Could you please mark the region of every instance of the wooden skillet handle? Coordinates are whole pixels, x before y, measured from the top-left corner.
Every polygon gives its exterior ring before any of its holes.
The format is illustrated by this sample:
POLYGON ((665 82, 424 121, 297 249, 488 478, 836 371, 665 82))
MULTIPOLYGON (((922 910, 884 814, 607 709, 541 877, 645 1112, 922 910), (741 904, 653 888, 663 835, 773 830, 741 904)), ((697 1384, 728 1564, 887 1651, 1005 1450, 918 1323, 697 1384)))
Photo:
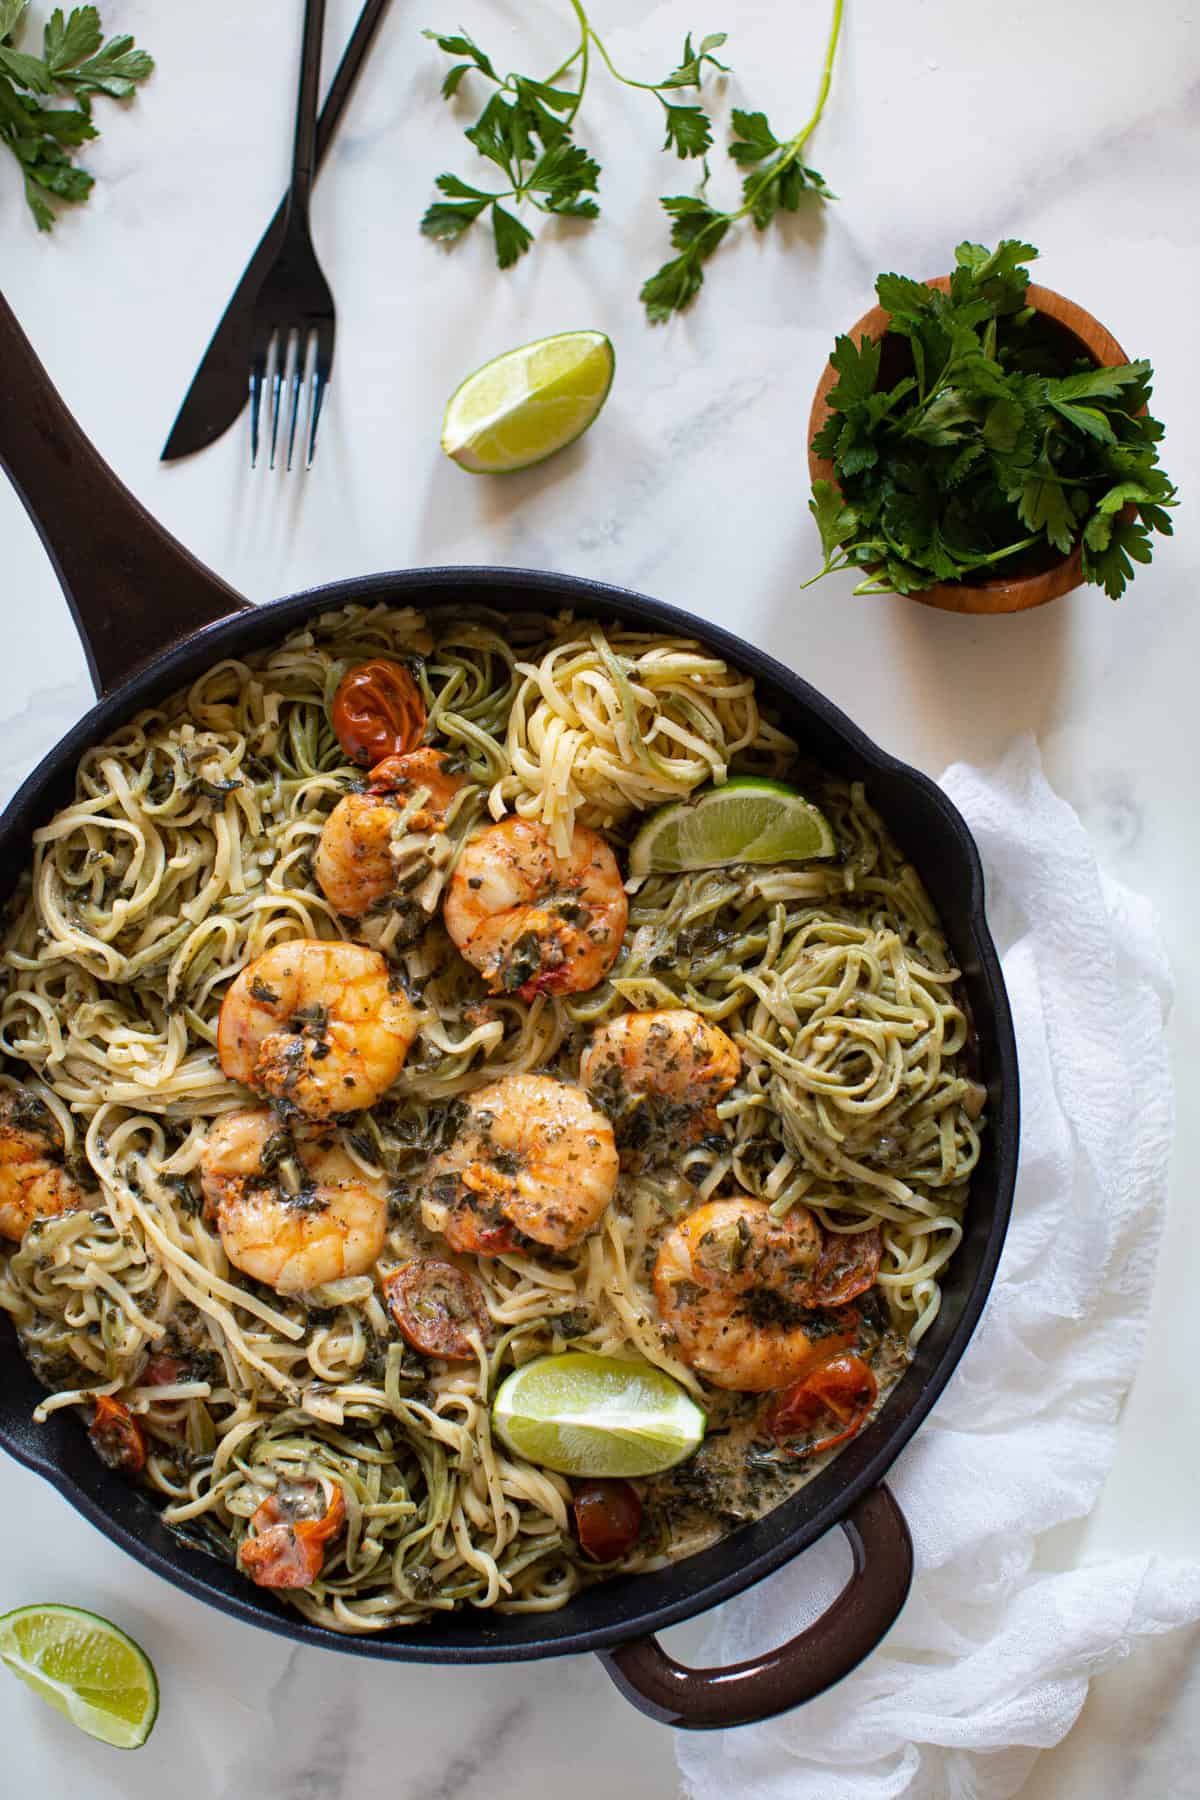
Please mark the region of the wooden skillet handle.
POLYGON ((600 1654, 617 1688, 640 1710, 660 1722, 684 1729, 716 1729, 758 1722, 811 1700, 845 1676, 878 1645, 895 1621, 907 1597, 913 1569, 912 1545, 905 1518, 885 1485, 867 1491, 842 1522, 853 1553, 854 1570, 848 1585, 821 1618, 789 1642, 750 1661, 724 1668, 690 1669, 671 1658, 652 1635, 600 1654))
POLYGON ((67 409, 4 298, 0 294, 0 462, 22 500, 49 555, 78 628, 96 691, 101 696, 116 687, 134 668, 192 632, 249 604, 159 525, 102 460, 67 409))

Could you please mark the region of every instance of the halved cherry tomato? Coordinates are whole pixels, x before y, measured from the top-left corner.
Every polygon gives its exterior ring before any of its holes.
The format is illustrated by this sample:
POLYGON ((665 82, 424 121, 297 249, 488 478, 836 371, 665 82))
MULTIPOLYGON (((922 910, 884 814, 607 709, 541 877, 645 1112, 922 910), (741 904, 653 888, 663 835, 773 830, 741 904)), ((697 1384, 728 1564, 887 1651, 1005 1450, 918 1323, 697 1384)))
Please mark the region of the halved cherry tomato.
POLYGON ((879 1392, 872 1368, 856 1355, 843 1353, 827 1359, 778 1396, 763 1421, 766 1431, 792 1455, 799 1458, 815 1455, 849 1439, 861 1428, 879 1392))
POLYGON ((385 1279, 384 1288, 392 1318, 406 1341, 421 1353, 450 1359, 474 1357, 476 1351, 468 1334, 475 1331, 487 1343, 490 1338, 490 1323, 480 1284, 469 1274, 447 1262, 430 1258, 412 1260, 402 1265, 385 1279))
POLYGON ((594 1479, 579 1484, 575 1489, 572 1502, 580 1544, 586 1554, 598 1562, 607 1563, 625 1555, 638 1539, 643 1509, 640 1495, 630 1483, 622 1479, 594 1479))
POLYGON ((94 1399, 94 1414, 89 1430, 89 1436, 96 1453, 105 1465, 124 1474, 135 1475, 142 1470, 146 1462, 147 1450, 144 1431, 125 1404, 110 1396, 100 1395, 94 1399))
POLYGON ((345 754, 357 763, 373 767, 387 757, 413 751, 420 744, 428 715, 418 684, 402 664, 379 657, 352 667, 343 677, 335 693, 331 714, 333 729, 345 754))
POLYGON ((240 1565, 256 1584, 270 1588, 290 1589, 310 1587, 323 1570, 326 1543, 340 1534, 345 1522, 345 1502, 341 1488, 335 1488, 333 1498, 321 1519, 293 1519, 275 1495, 271 1495, 256 1509, 251 1521, 257 1535, 243 1542, 238 1552, 240 1565))
POLYGON ((841 1306, 868 1290, 876 1279, 882 1252, 882 1241, 878 1229, 872 1228, 864 1231, 847 1234, 824 1232, 825 1241, 810 1284, 809 1303, 820 1308, 841 1306))

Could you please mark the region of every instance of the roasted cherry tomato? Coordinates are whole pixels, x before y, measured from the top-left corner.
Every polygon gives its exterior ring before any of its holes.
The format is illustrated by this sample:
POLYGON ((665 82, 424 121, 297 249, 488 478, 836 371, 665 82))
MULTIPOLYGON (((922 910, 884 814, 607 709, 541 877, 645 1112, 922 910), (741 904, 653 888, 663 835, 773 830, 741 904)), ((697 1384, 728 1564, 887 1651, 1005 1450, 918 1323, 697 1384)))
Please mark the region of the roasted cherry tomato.
POLYGON ((331 715, 334 732, 345 754, 359 764, 373 767, 388 757, 412 752, 420 744, 428 714, 418 685, 404 666, 389 659, 377 658, 352 667, 343 677, 335 693, 331 715))
POLYGON ((256 1509, 251 1521, 257 1535, 242 1542, 238 1555, 241 1567, 258 1586, 281 1589, 307 1588, 319 1577, 324 1565, 325 1545, 342 1531, 345 1521, 345 1503, 341 1488, 336 1488, 323 1518, 293 1518, 275 1495, 271 1495, 256 1509))
POLYGON ((490 1322, 480 1285, 472 1276, 447 1262, 434 1259, 415 1259, 402 1265, 383 1282, 391 1316, 406 1341, 423 1354, 451 1359, 470 1358, 476 1354, 470 1334, 490 1340, 490 1322))
POLYGON ((827 1358, 775 1399, 764 1420, 764 1429, 794 1457, 814 1456, 854 1436, 863 1424, 877 1396, 878 1386, 872 1369, 858 1355, 843 1353, 827 1358))
POLYGON ((817 1307, 837 1307, 845 1304, 870 1288, 876 1280, 882 1252, 882 1243, 879 1231, 874 1228, 846 1235, 825 1231, 825 1242, 813 1275, 810 1290, 810 1304, 817 1307))
POLYGON ((157 1353, 150 1357, 141 1374, 136 1385, 143 1386, 161 1386, 170 1385, 180 1380, 183 1372, 183 1366, 176 1358, 164 1353, 157 1353))
POLYGON ((135 1475, 143 1469, 147 1455, 145 1433, 125 1404, 109 1396, 100 1395, 95 1398, 93 1419, 89 1428, 89 1436, 97 1455, 110 1468, 128 1475, 135 1475))
POLYGON ((596 1479, 577 1484, 573 1497, 573 1507, 580 1544, 585 1553, 597 1562, 606 1563, 618 1559, 629 1551, 638 1538, 643 1511, 641 1498, 631 1483, 622 1479, 596 1479))

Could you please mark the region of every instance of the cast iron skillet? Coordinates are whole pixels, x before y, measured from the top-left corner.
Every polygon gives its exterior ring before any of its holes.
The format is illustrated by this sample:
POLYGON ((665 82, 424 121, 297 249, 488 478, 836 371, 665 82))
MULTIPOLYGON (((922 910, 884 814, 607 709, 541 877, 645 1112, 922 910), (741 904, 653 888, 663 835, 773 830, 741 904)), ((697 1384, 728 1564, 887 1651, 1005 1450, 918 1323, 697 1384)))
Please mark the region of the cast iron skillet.
POLYGON ((352 601, 404 603, 431 610, 472 604, 553 613, 567 606, 590 618, 695 635, 754 675, 806 752, 839 774, 866 779, 869 791, 932 893, 958 962, 978 1041, 979 1075, 989 1088, 989 1128, 973 1183, 964 1241, 948 1271, 941 1313, 879 1417, 795 1498, 703 1553, 659 1572, 612 1580, 591 1588, 554 1614, 501 1617, 476 1612, 371 1638, 347 1638, 308 1623, 219 1561, 184 1545, 163 1526, 152 1500, 98 1463, 76 1418, 58 1412, 41 1428, 30 1421, 41 1392, 6 1323, 0 1333, 0 1445, 47 1479, 112 1541, 187 1592, 236 1617, 295 1640, 358 1655, 401 1661, 468 1664, 596 1651, 627 1698, 659 1721, 698 1730, 756 1721, 810 1699, 850 1671, 884 1637, 902 1607, 912 1574, 908 1528, 882 1478, 935 1402, 967 1345, 993 1279, 1010 1213, 1019 1144, 1017 1063, 1007 996, 985 918, 980 861, 964 821, 934 783, 882 752, 832 704, 761 650, 714 626, 637 594, 565 575, 479 567, 396 572, 345 580, 253 609, 161 529, 101 461, 63 406, 6 304, 0 297, 0 457, 47 546, 83 640, 100 701, 28 778, 0 821, 0 899, 30 858, 30 831, 68 797, 79 755, 127 717, 226 657, 273 643, 311 614, 352 601), (792 1641, 742 1665, 721 1669, 685 1669, 662 1650, 653 1633, 714 1606, 782 1565, 837 1524, 854 1552, 854 1576, 825 1616, 792 1641))

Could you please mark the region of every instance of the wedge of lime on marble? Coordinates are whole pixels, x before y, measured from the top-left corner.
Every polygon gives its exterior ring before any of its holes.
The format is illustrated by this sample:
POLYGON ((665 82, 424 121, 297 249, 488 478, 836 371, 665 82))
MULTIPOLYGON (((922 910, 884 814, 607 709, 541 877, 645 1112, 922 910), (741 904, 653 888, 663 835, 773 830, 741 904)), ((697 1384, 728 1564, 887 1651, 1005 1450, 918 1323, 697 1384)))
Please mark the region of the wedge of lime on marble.
POLYGON ((86 1733, 111 1746, 124 1749, 138 1748, 147 1740, 158 1713, 158 1684, 152 1663, 136 1643, 113 1623, 84 1609, 56 1604, 40 1604, 21 1607, 0 1617, 0 1662, 86 1733))
POLYGON ((481 367, 461 384, 447 405, 440 446, 459 466, 473 473, 509 473, 537 464, 576 440, 594 422, 610 391, 615 363, 612 345, 603 332, 584 330, 550 336, 509 351, 481 367))
POLYGON ((679 1383, 647 1361, 606 1357, 582 1351, 534 1359, 508 1376, 497 1393, 492 1412, 493 1428, 508 1448, 536 1464, 567 1475, 590 1477, 628 1477, 655 1474, 693 1455, 704 1437, 706 1416, 679 1383))
POLYGON ((721 786, 708 787, 687 800, 668 803, 651 814, 636 835, 630 848, 629 867, 633 876, 714 868, 743 863, 801 862, 833 856, 836 849, 834 834, 824 814, 801 794, 781 782, 755 777, 733 777, 721 786))

